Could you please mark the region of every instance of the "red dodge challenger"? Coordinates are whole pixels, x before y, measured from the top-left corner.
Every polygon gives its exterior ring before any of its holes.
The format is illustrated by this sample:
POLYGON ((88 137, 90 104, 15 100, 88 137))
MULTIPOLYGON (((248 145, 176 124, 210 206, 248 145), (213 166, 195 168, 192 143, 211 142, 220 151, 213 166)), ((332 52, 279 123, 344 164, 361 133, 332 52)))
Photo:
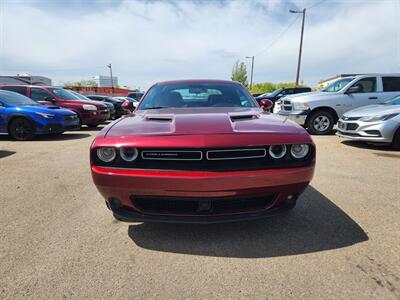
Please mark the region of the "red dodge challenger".
MULTIPOLYGON (((208 223, 243 220, 263 217, 293 208, 298 198, 312 179, 315 165, 315 146, 309 134, 301 127, 287 119, 270 114, 264 110, 270 103, 263 101, 261 108, 243 86, 236 82, 215 80, 184 80, 157 83, 148 90, 135 111, 104 128, 92 143, 90 152, 92 177, 97 188, 105 199, 107 206, 118 220, 131 222, 144 221, 200 223, 208 223)), ((132 109, 131 103, 125 101, 124 107, 132 109)))

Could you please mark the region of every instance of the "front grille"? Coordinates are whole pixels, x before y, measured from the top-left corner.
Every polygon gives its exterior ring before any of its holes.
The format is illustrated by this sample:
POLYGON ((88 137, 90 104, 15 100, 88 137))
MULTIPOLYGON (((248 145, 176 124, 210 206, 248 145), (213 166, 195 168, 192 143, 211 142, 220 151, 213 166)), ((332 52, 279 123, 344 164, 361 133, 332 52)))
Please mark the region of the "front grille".
POLYGON ((362 117, 343 117, 343 120, 348 121, 353 121, 358 120, 362 117))
POLYGON ((359 126, 357 123, 347 123, 347 130, 356 130, 359 126))
POLYGON ((131 200, 134 206, 142 212, 152 214, 161 214, 165 213, 187 215, 210 215, 231 213, 246 212, 261 210, 269 207, 275 198, 275 194, 266 194, 262 195, 238 196, 211 198, 176 197, 146 196, 130 196, 131 200))
POLYGON ((112 163, 106 163, 99 160, 96 154, 96 149, 93 149, 92 155, 94 164, 100 166, 115 168, 140 169, 167 170, 213 171, 236 171, 299 167, 307 166, 312 163, 315 149, 311 145, 311 150, 305 159, 299 160, 293 159, 290 155, 290 145, 286 155, 280 159, 274 159, 268 155, 268 146, 263 147, 253 147, 210 149, 139 149, 139 154, 137 160, 130 162, 123 161, 117 150, 117 157, 112 163))

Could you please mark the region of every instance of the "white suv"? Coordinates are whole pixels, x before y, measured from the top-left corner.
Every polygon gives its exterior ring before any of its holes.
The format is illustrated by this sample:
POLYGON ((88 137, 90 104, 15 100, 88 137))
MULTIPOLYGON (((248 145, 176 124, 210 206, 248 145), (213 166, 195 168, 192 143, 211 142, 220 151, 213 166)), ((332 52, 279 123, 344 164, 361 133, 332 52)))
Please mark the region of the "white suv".
POLYGON ((355 108, 371 104, 376 104, 381 103, 400 94, 400 74, 370 74, 366 75, 359 75, 351 77, 344 77, 337 80, 320 91, 316 92, 294 95, 292 95, 282 98, 276 102, 273 112, 280 115, 285 116, 301 125, 305 126, 310 133, 319 135, 328 134, 332 131, 334 125, 344 113, 355 108))

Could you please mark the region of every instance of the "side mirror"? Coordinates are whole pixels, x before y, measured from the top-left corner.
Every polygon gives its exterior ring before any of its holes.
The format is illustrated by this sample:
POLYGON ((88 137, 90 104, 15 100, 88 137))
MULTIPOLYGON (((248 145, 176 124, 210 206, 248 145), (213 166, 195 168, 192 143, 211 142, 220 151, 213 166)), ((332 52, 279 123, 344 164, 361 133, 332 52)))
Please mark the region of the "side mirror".
POLYGON ((267 99, 263 99, 261 100, 260 101, 260 105, 263 109, 265 111, 269 111, 273 106, 273 102, 267 99))
POLYGON ((360 91, 360 86, 356 85, 357 86, 353 86, 349 88, 346 92, 346 94, 359 93, 360 91))
POLYGON ((53 97, 47 96, 49 97, 46 97, 45 96, 44 101, 49 102, 55 103, 56 101, 53 97))
POLYGON ((131 111, 131 112, 135 110, 135 108, 132 102, 128 101, 125 101, 122 105, 122 107, 123 109, 131 111))

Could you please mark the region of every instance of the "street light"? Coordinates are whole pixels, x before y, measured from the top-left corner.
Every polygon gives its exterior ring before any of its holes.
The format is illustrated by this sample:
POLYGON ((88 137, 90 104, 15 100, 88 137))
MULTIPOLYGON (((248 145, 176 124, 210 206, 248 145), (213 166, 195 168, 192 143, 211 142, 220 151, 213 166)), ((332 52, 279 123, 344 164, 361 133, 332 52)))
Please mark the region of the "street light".
POLYGON ((112 67, 111 63, 106 66, 110 69, 110 71, 111 84, 112 92, 112 97, 114 94, 114 87, 113 80, 112 67))
POLYGON ((246 56, 247 59, 251 59, 252 60, 251 71, 250 87, 251 90, 253 82, 253 78, 254 62, 254 56, 246 56))
POLYGON ((289 10, 289 13, 301 13, 302 15, 302 23, 301 32, 300 43, 298 61, 297 67, 296 82, 296 86, 298 86, 299 82, 300 71, 301 61, 302 51, 303 39, 304 29, 304 25, 306 10, 305 8, 301 11, 289 10))

